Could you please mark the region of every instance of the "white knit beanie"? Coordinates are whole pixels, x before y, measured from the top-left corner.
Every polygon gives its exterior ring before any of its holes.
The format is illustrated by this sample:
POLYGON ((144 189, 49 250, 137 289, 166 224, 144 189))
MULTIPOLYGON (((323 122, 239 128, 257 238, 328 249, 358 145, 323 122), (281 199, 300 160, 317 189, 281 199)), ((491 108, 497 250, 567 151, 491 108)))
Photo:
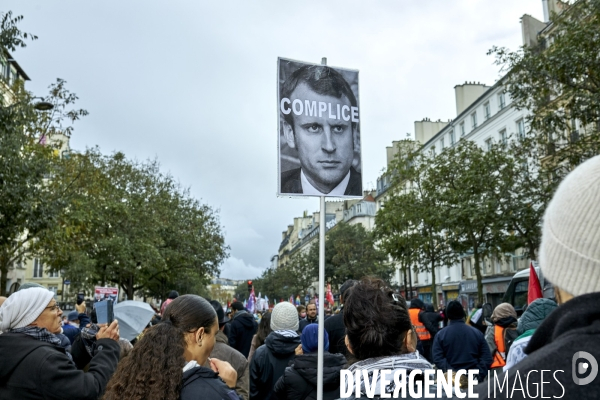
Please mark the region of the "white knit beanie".
POLYGON ((299 320, 297 310, 295 306, 288 302, 282 302, 275 305, 272 312, 270 326, 273 331, 282 330, 290 330, 297 331, 299 328, 299 320))
POLYGON ((583 163, 570 173, 560 184, 545 213, 542 230, 542 239, 539 254, 540 265, 546 277, 554 284, 574 296, 596 292, 600 292, 600 156, 596 156, 583 163))
POLYGON ((27 326, 34 322, 49 304, 53 297, 54 293, 44 288, 30 288, 25 290, 17 291, 7 298, 0 308, 0 331, 6 332, 10 329, 22 328, 27 326))

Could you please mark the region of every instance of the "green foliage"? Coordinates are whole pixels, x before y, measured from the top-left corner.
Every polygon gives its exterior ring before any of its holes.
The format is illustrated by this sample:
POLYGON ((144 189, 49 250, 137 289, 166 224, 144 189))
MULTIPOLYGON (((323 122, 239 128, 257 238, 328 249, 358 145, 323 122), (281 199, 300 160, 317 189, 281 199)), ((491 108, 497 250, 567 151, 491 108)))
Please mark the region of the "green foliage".
MULTIPOLYGON (((436 286, 435 269, 440 266, 453 264, 458 256, 451 249, 448 236, 444 229, 446 216, 438 195, 436 188, 429 183, 434 172, 429 166, 433 161, 432 157, 421 153, 415 146, 410 146, 415 142, 407 141, 407 146, 401 146, 404 151, 400 151, 395 160, 390 166, 392 182, 392 193, 376 216, 376 225, 374 233, 379 241, 378 245, 396 260, 405 274, 407 269, 414 265, 417 271, 430 272, 432 277, 432 288, 436 286)), ((437 297, 433 296, 434 306, 437 307, 437 297)))
POLYGON ((174 289, 184 293, 198 293, 213 275, 218 275, 221 262, 227 257, 227 251, 218 218, 211 208, 190 197, 188 192, 181 189, 171 176, 160 174, 158 162, 132 162, 121 153, 105 156, 95 148, 82 154, 75 154, 63 162, 63 167, 52 183, 56 190, 68 184, 69 189, 65 196, 68 203, 59 216, 57 224, 42 235, 37 245, 50 270, 62 270, 75 288, 91 289, 95 285, 115 284, 121 286, 131 299, 135 292, 145 296, 164 297, 168 291, 174 289))
POLYGON ((597 49, 600 38, 600 0, 580 0, 570 5, 562 14, 551 16, 552 23, 545 31, 535 47, 524 47, 513 53, 505 48, 494 47, 489 51, 496 56, 496 63, 502 67, 502 72, 507 72, 504 83, 515 107, 519 109, 527 109, 530 113, 527 118, 529 129, 523 148, 527 150, 532 159, 542 159, 549 176, 542 176, 551 183, 558 181, 584 160, 600 153, 600 54, 597 49))
MULTIPOLYGON (((316 265, 310 263, 306 254, 296 253, 286 265, 275 269, 268 269, 264 271, 260 278, 253 280, 256 296, 259 292, 277 302, 280 299, 288 300, 291 294, 295 297, 299 294, 303 301, 309 287, 311 287, 318 274, 318 261, 316 265)), ((247 290, 243 289, 242 293, 247 294, 247 290)))
MULTIPOLYGON (((325 245, 325 277, 334 287, 342 285, 348 279, 360 279, 365 276, 374 276, 390 282, 395 269, 388 263, 385 253, 374 245, 374 238, 371 232, 367 232, 361 224, 352 225, 340 222, 327 233, 325 245)), ((319 255, 318 242, 314 242, 304 262, 307 268, 315 268, 315 276, 317 276, 319 255)))
POLYGON ((26 40, 36 40, 37 36, 22 31, 18 28, 18 24, 23 20, 23 16, 17 16, 13 17, 12 10, 5 13, 0 11, 0 49, 6 49, 14 52, 19 47, 26 47, 26 40))
MULTIPOLYGON (((60 135, 72 131, 72 126, 62 124, 69 119, 66 114, 75 113, 85 116, 85 111, 68 109, 74 100, 65 105, 64 99, 72 95, 66 90, 64 81, 60 80, 56 85, 51 85, 47 99, 58 107, 55 112, 50 113, 35 111, 31 94, 25 91, 21 83, 13 84, 11 102, 0 107, 0 268, 0 293, 5 294, 8 268, 12 265, 24 261, 31 253, 32 244, 40 233, 56 223, 56 218, 64 204, 61 190, 57 191, 46 184, 49 178, 55 175, 61 160, 56 156, 61 145, 60 135)), ((0 96, 3 102, 5 96, 0 96)))

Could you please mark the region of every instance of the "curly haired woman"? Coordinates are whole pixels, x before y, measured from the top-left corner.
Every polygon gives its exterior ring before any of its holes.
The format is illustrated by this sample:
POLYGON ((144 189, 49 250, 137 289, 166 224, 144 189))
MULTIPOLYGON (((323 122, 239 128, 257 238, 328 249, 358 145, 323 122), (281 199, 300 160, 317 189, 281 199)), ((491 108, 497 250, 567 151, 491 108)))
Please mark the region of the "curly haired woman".
POLYGON ((182 295, 173 300, 166 309, 161 322, 147 331, 128 356, 122 360, 108 385, 103 400, 127 399, 132 400, 154 400, 223 399, 240 400, 234 389, 238 374, 229 363, 215 359, 210 359, 211 369, 202 366, 207 360, 215 344, 215 336, 219 326, 216 312, 209 302, 197 295, 182 295))

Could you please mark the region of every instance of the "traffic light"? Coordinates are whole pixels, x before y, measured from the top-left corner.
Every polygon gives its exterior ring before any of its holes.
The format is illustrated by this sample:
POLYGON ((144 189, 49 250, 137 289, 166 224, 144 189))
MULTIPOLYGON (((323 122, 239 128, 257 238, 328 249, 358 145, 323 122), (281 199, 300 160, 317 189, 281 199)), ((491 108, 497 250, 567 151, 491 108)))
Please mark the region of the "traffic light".
POLYGON ((247 282, 248 286, 248 291, 251 292, 252 290, 252 280, 248 280, 247 282))

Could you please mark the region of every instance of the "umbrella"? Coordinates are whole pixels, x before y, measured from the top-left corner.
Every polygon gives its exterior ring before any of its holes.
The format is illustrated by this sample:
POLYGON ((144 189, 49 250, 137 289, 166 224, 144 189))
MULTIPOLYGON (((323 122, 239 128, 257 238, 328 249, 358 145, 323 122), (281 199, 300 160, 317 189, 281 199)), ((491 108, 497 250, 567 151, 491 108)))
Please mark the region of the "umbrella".
POLYGON ((155 314, 154 310, 146 303, 138 301, 133 301, 130 300, 121 302, 114 306, 114 317, 119 321, 119 327, 120 337, 131 341, 141 333, 151 320, 155 314))

